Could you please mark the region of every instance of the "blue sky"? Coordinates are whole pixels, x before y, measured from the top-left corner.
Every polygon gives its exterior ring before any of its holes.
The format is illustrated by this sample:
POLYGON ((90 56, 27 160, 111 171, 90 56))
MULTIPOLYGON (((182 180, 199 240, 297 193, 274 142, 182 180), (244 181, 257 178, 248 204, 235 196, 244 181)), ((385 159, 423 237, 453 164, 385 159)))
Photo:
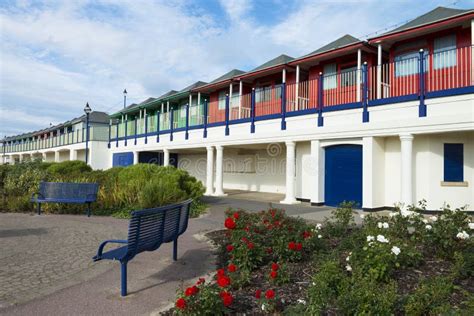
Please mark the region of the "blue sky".
POLYGON ((86 101, 95 110, 114 112, 121 108, 123 88, 128 90, 129 102, 139 102, 150 96, 158 96, 172 89, 178 90, 198 80, 209 81, 234 68, 248 70, 283 53, 296 57, 306 54, 346 33, 362 38, 377 31, 383 32, 396 25, 420 15, 438 6, 461 8, 474 8, 474 0, 415 1, 341 0, 265 0, 261 1, 239 0, 221 0, 193 1, 176 0, 156 1, 124 0, 70 0, 54 1, 2 0, 0 4, 0 137, 40 129, 81 115, 86 101))

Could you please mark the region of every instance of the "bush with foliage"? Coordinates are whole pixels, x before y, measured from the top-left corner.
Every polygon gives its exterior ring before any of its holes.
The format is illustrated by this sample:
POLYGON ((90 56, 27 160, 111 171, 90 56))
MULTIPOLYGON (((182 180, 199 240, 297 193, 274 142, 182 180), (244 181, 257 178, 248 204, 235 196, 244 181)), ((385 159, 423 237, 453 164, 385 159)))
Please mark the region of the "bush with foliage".
MULTIPOLYGON (((197 216, 205 208, 200 201, 204 191, 203 185, 185 171, 171 167, 162 167, 150 164, 139 164, 127 167, 117 167, 106 170, 93 170, 82 161, 67 161, 59 163, 44 163, 36 161, 11 165, 0 166, 0 183, 3 196, 3 211, 22 212, 32 211, 30 200, 31 195, 38 190, 39 182, 43 181, 60 182, 94 182, 99 183, 98 200, 93 204, 94 214, 103 215, 114 214, 118 217, 129 217, 129 211, 137 209, 156 207, 192 198, 193 202, 191 209, 191 216, 197 216)), ((79 205, 61 204, 46 204, 43 208, 45 212, 60 213, 83 213, 83 207, 79 205)))

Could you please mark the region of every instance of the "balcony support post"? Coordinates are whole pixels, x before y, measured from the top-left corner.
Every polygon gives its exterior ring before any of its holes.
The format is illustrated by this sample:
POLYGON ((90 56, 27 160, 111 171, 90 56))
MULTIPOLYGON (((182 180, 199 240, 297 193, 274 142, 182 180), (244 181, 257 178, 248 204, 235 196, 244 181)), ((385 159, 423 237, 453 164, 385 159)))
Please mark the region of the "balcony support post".
POLYGON ((169 111, 168 114, 169 112, 170 124, 170 141, 173 141, 173 137, 174 123, 174 110, 171 109, 170 113, 169 111))
MULTIPOLYGON (((186 104, 186 114, 185 135, 185 139, 188 140, 189 136, 189 116, 190 110, 189 112, 190 107, 190 103, 186 104)), ((190 96, 190 101, 191 99, 191 94, 190 96)))
POLYGON ((204 111, 204 116, 203 120, 204 120, 203 138, 207 138, 207 134, 208 116, 208 103, 206 98, 204 101, 204 106, 203 113, 204 111))
POLYGON ((363 123, 369 122, 368 101, 368 80, 367 75, 368 73, 367 62, 364 62, 362 70, 363 78, 362 100, 363 112, 363 123))
POLYGON ((251 133, 255 133, 255 88, 252 88, 251 97, 251 133))
POLYGON ((230 134, 229 123, 229 96, 227 93, 225 103, 225 136, 228 136, 230 134))
POLYGON ((144 118, 144 123, 145 131, 144 129, 145 137, 145 141, 144 139, 145 144, 147 144, 148 124, 148 120, 147 116, 148 117, 146 108, 145 107, 143 116, 144 118))
POLYGON ((127 129, 128 125, 128 116, 126 113, 125 118, 125 127, 124 134, 125 140, 124 145, 127 146, 127 131, 128 127, 127 129))
POLYGON ((138 121, 136 116, 134 119, 135 134, 134 135, 134 145, 137 145, 137 141, 138 129, 138 121))
POLYGON ((239 111, 238 118, 241 119, 242 117, 242 104, 243 88, 243 82, 241 79, 239 82, 239 111))
POLYGON ((425 58, 423 49, 420 49, 419 56, 419 97, 420 101, 419 108, 419 117, 426 117, 427 115, 427 110, 425 102, 425 69, 424 60, 425 58))
POLYGON ((161 115, 160 111, 157 110, 156 113, 156 133, 157 131, 156 142, 158 143, 160 140, 160 113, 161 115))
POLYGON ((298 64, 296 67, 296 74, 295 91, 295 108, 292 110, 297 111, 299 110, 299 91, 300 73, 300 68, 298 64))
POLYGON ((322 127, 324 124, 324 119, 322 115, 323 109, 323 87, 324 89, 323 82, 323 73, 321 72, 319 73, 318 82, 318 127, 322 127))
POLYGON ((357 54, 357 64, 356 81, 356 85, 357 89, 356 90, 356 100, 357 102, 361 102, 361 79, 362 75, 361 71, 362 63, 362 56, 361 49, 358 49, 357 54))

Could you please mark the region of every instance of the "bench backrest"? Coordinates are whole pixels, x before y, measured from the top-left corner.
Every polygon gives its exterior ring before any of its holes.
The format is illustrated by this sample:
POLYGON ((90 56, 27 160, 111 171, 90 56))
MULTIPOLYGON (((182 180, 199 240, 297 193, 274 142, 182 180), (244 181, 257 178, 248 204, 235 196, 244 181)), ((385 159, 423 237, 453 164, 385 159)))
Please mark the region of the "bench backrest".
POLYGON ((75 183, 53 182, 40 182, 39 192, 42 197, 49 199, 70 199, 72 200, 79 199, 83 200, 87 202, 93 202, 97 200, 98 184, 96 183, 75 183))
POLYGON ((190 205, 192 200, 188 200, 183 202, 160 207, 136 211, 132 212, 132 216, 130 221, 128 235, 128 251, 125 259, 130 260, 139 253, 145 251, 153 251, 159 248, 161 244, 171 241, 175 239, 186 230, 188 223, 190 205))

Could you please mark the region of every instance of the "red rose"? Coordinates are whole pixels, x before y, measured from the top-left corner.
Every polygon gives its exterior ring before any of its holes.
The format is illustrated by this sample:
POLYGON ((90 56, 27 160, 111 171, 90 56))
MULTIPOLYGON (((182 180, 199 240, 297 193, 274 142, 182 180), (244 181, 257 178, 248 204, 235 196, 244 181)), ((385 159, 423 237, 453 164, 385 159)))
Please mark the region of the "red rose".
POLYGON ((268 248, 267 249, 267 253, 270 254, 273 252, 272 248, 270 247, 268 248))
POLYGON ((231 294, 228 292, 224 291, 220 293, 220 296, 222 299, 224 306, 226 306, 226 307, 232 304, 233 300, 233 298, 231 294))
POLYGON ((225 221, 225 227, 228 229, 235 229, 236 225, 233 219, 231 218, 227 218, 225 221))
POLYGON ((179 298, 176 302, 176 307, 179 309, 185 309, 186 307, 186 302, 184 298, 179 298))
POLYGON ((310 237, 311 237, 311 232, 304 231, 303 234, 303 238, 306 239, 310 237))
POLYGON ((275 221, 274 224, 274 226, 278 227, 279 225, 280 227, 280 222, 279 221, 275 221))
POLYGON ((233 216, 235 219, 239 219, 240 215, 239 213, 235 212, 234 214, 233 212, 233 216))
POLYGON ((205 279, 203 278, 199 278, 196 284, 198 285, 203 284, 205 283, 205 279))
POLYGON ((254 244, 251 242, 250 241, 247 245, 248 249, 252 250, 253 248, 254 250, 254 244))
POLYGON ((228 271, 231 272, 235 272, 237 269, 236 265, 232 264, 229 264, 228 267, 228 271))
POLYGON ((247 243, 248 241, 249 240, 245 237, 243 237, 242 236, 241 241, 247 243))
POLYGON ((288 247, 290 250, 294 250, 296 249, 296 245, 294 241, 292 241, 288 243, 288 247))
POLYGON ((217 271, 217 275, 220 276, 225 275, 225 270, 221 268, 222 269, 218 269, 217 271))
POLYGON ((217 280, 217 284, 221 287, 226 287, 230 285, 230 278, 228 276, 222 275, 220 276, 219 276, 217 280))
POLYGON ((297 243, 296 246, 296 250, 298 251, 302 250, 302 243, 297 243))
POLYGON ((229 246, 228 244, 226 248, 228 252, 230 252, 234 249, 233 245, 229 244, 229 246))
POLYGON ((268 299, 273 299, 275 297, 275 293, 274 290, 267 290, 265 294, 265 297, 268 299))
POLYGON ((275 210, 271 210, 270 212, 272 217, 275 217, 276 213, 276 211, 275 210))
POLYGON ((277 271, 279 269, 279 265, 276 263, 272 263, 271 268, 273 271, 277 271))
POLYGON ((256 298, 258 299, 262 298, 261 297, 262 290, 261 289, 257 289, 255 295, 256 298))
POLYGON ((188 287, 185 291, 185 296, 191 296, 198 293, 199 289, 195 286, 191 286, 193 287, 188 287))
POLYGON ((277 271, 271 271, 270 276, 272 279, 275 279, 278 275, 277 271))

